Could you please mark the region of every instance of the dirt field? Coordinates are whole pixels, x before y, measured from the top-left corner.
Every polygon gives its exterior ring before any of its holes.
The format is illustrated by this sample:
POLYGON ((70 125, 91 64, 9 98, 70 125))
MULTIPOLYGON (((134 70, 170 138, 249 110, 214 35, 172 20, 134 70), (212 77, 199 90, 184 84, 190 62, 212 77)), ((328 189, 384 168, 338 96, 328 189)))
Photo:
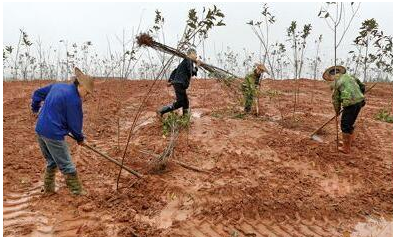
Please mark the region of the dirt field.
MULTIPOLYGON (((69 194, 62 176, 57 174, 57 194, 50 196, 41 196, 41 190, 44 161, 35 138, 34 122, 29 113, 30 97, 34 89, 49 83, 48 81, 18 82, 4 82, 3 106, 4 110, 4 167, 3 226, 4 236, 255 236, 393 236, 393 223, 389 221, 393 214, 393 125, 373 119, 378 110, 387 106, 393 99, 393 84, 378 84, 367 96, 367 104, 361 113, 356 126, 358 134, 353 146, 353 152, 350 156, 336 153, 334 121, 324 129, 321 136, 323 142, 312 141, 308 135, 333 115, 329 86, 322 81, 300 80, 300 97, 295 120, 292 120, 294 80, 275 81, 267 80, 262 82, 259 116, 243 116, 220 84, 212 80, 194 80, 189 93, 192 112, 192 122, 189 131, 183 131, 175 150, 175 159, 201 168, 207 172, 194 172, 170 161, 164 173, 151 172, 150 156, 139 151, 144 150, 160 154, 169 138, 163 137, 161 124, 153 115, 158 106, 171 102, 173 91, 160 83, 149 102, 146 111, 140 120, 128 151, 125 164, 145 175, 142 181, 123 171, 120 180, 120 190, 116 192, 116 182, 118 167, 69 140, 70 148, 79 173, 88 195, 81 197, 73 197, 69 194)), ((95 96, 84 103, 84 130, 88 143, 120 160, 134 114, 152 81, 101 81, 97 83, 95 96)))

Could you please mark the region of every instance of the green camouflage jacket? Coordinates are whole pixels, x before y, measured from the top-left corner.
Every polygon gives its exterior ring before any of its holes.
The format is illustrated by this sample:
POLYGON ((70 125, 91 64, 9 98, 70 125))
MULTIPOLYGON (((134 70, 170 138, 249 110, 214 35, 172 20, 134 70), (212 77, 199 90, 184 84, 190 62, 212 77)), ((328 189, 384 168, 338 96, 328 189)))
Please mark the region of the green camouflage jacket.
POLYGON ((332 98, 333 104, 336 112, 340 111, 341 106, 346 107, 360 102, 364 100, 364 94, 363 96, 365 86, 359 79, 353 76, 347 74, 343 74, 336 82, 332 82, 333 91, 332 98))
POLYGON ((259 82, 259 78, 256 78, 255 74, 253 72, 248 74, 247 74, 244 81, 242 85, 243 92, 247 94, 251 94, 249 95, 254 96, 256 95, 256 86, 257 86, 259 82))

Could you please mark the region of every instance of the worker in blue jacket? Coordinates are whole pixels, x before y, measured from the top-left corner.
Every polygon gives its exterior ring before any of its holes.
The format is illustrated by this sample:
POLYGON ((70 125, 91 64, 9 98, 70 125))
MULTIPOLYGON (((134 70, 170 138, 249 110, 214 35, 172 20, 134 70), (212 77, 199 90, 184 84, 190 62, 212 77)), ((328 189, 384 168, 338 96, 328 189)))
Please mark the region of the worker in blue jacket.
POLYGON ((84 136, 82 131, 83 121, 82 100, 86 98, 87 95, 92 93, 94 84, 93 78, 84 74, 77 68, 75 68, 75 76, 72 84, 55 83, 39 89, 33 93, 31 107, 33 115, 38 117, 35 130, 37 134, 38 142, 43 155, 46 160, 46 169, 44 177, 44 193, 55 193, 55 175, 58 168, 65 177, 67 186, 70 190, 72 194, 79 195, 83 193, 82 186, 77 174, 75 166, 71 159, 71 155, 64 137, 70 133, 76 140, 79 145, 83 145, 84 140, 84 136))
POLYGON ((197 58, 196 50, 192 48, 187 51, 187 58, 183 59, 183 60, 173 72, 172 72, 168 81, 168 86, 173 86, 175 93, 176 97, 176 101, 170 104, 163 107, 157 111, 158 116, 162 117, 165 113, 170 112, 179 108, 182 108, 183 112, 183 115, 187 115, 189 111, 189 102, 186 89, 187 90, 190 83, 191 77, 197 75, 198 68, 194 66, 194 60, 197 64, 198 67, 201 62, 197 58))

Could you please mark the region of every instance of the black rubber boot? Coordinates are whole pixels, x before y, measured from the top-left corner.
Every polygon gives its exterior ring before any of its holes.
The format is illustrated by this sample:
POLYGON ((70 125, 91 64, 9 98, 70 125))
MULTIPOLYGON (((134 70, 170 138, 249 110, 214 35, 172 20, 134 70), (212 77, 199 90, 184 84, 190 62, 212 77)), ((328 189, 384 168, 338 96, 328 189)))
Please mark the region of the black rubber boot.
POLYGON ((189 109, 184 109, 183 107, 182 113, 183 111, 183 116, 188 116, 189 114, 189 109))
POLYGON ((173 111, 173 105, 171 104, 169 105, 163 106, 159 111, 158 109, 157 114, 161 116, 168 112, 173 111))

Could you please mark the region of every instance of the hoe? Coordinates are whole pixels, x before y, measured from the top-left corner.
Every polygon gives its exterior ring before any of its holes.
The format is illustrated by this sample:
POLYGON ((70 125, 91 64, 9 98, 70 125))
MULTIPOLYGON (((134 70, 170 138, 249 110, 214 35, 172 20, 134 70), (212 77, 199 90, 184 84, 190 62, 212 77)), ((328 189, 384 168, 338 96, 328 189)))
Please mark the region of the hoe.
MULTIPOLYGON (((331 118, 327 121, 321 126, 318 128, 310 135, 311 139, 312 139, 319 142, 323 142, 322 138, 317 135, 317 133, 321 131, 324 127, 332 121, 338 116, 342 113, 343 110, 341 109, 339 113, 331 118)), ((375 87, 377 83, 374 83, 372 86, 365 91, 365 94, 370 91, 373 87, 375 87)))

